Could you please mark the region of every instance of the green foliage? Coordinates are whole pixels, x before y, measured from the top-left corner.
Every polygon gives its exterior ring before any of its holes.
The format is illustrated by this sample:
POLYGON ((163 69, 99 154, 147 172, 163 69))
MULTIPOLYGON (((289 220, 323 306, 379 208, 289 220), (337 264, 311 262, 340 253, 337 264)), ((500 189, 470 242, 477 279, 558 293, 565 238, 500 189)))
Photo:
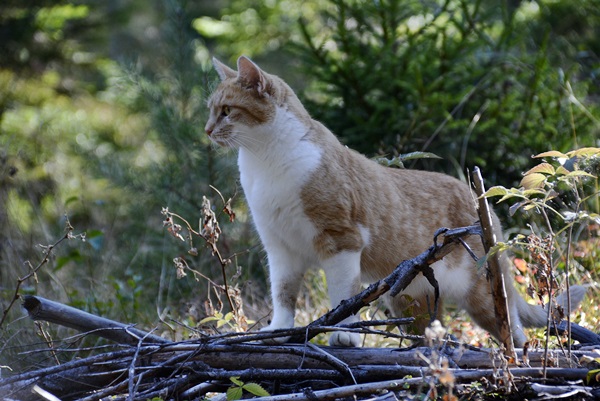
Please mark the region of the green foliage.
POLYGON ((232 401, 241 399, 243 395, 243 391, 246 391, 255 396, 262 397, 266 397, 271 396, 263 387, 256 383, 245 383, 241 381, 239 377, 231 377, 230 379, 234 385, 228 389, 226 393, 227 399, 228 401, 232 401))
POLYGON ((393 167, 404 168, 406 162, 411 160, 432 158, 436 159, 440 159, 440 157, 432 153, 428 152, 410 152, 412 153, 400 155, 392 158, 380 157, 375 157, 374 160, 378 163, 384 166, 389 167, 393 167))
MULTIPOLYGON (((335 132, 351 147, 368 154, 376 152, 396 155, 416 150, 430 151, 443 157, 447 163, 424 163, 428 168, 464 170, 478 164, 482 168, 487 178, 494 182, 516 182, 529 162, 529 155, 547 150, 548 144, 563 151, 577 145, 592 146, 600 131, 600 109, 587 97, 597 92, 595 74, 580 68, 579 60, 573 54, 559 53, 551 44, 559 37, 564 42, 584 46, 583 41, 543 29, 547 23, 546 7, 536 8, 524 1, 515 9, 508 9, 505 2, 449 0, 435 4, 419 2, 400 3, 395 1, 372 2, 332 0, 333 10, 323 12, 323 28, 316 31, 303 23, 304 44, 297 46, 297 52, 304 61, 305 70, 314 80, 306 102, 312 114, 335 132)), ((598 22, 594 12, 582 17, 595 27, 598 22)), ((588 55, 597 66, 598 60, 592 53, 588 55)))
POLYGON ((324 0, 305 1, 301 0, 232 0, 221 12, 219 18, 207 16, 202 16, 194 20, 192 26, 205 38, 218 40, 217 54, 227 54, 235 59, 240 55, 254 56, 270 52, 280 51, 291 41, 297 41, 301 39, 297 24, 299 19, 303 19, 315 29, 319 29, 321 24, 318 18, 319 12, 328 6, 328 2, 324 0))
MULTIPOLYGON (((49 263, 32 279, 23 284, 20 292, 41 295, 110 318, 151 328, 160 323, 157 310, 163 319, 188 314, 188 305, 207 298, 207 288, 191 279, 176 281, 176 270, 171 261, 181 250, 180 245, 165 239, 160 212, 162 207, 172 204, 185 215, 197 216, 202 204, 202 193, 217 196, 208 184, 225 185, 232 194, 236 192, 233 160, 217 156, 203 134, 207 95, 210 91, 210 79, 198 55, 202 45, 190 27, 192 16, 177 2, 165 2, 160 27, 147 27, 158 38, 153 44, 163 52, 149 64, 120 64, 104 58, 100 51, 94 51, 89 39, 96 30, 96 18, 109 12, 99 4, 82 7, 63 1, 47 8, 41 2, 29 10, 3 3, 0 10, 10 9, 15 13, 0 14, 0 35, 16 23, 32 35, 45 31, 53 42, 47 46, 61 50, 42 60, 38 47, 15 34, 0 46, 16 43, 31 52, 31 58, 21 59, 13 52, 0 62, 0 296, 3 309, 12 296, 17 280, 28 272, 27 259, 35 264, 39 251, 37 244, 48 244, 62 233, 66 214, 78 232, 86 230, 88 241, 82 244, 68 243, 55 250, 49 263), (74 54, 87 57, 85 63, 75 63, 74 54), (79 40, 72 37, 74 26, 80 27, 79 40), (33 63, 40 73, 28 74, 33 63)), ((16 323, 0 327, 0 338, 11 342, 0 354, 0 361, 9 361, 12 368, 28 367, 18 348, 40 342, 30 323, 13 307, 8 320, 16 323)), ((188 256, 188 264, 217 281, 221 273, 210 252, 202 250, 196 257, 188 256)), ((252 234, 242 223, 232 228, 229 239, 232 253, 240 246, 247 248, 252 234)), ((50 336, 67 337, 68 331, 63 328, 51 327, 50 336)), ((227 221, 228 217, 218 213, 217 218, 227 221)), ((138 54, 141 61, 151 53, 138 54)), ((242 278, 254 273, 245 269, 242 278)), ((240 221, 247 220, 241 208, 240 221)), ((240 263, 247 260, 240 254, 240 263)))
POLYGON ((600 273, 597 250, 600 243, 597 227, 600 226, 600 190, 598 184, 600 173, 600 148, 582 148, 564 153, 556 151, 545 152, 533 157, 548 160, 542 161, 525 173, 519 188, 492 187, 483 196, 490 198, 500 197, 499 202, 512 201, 511 213, 523 212, 530 228, 529 236, 517 235, 509 244, 524 250, 530 261, 528 266, 524 261, 520 270, 524 273, 528 271, 536 272, 536 286, 530 285, 530 292, 537 292, 539 298, 557 289, 557 273, 565 274, 564 281, 569 282, 572 275, 578 280, 590 275, 595 276, 600 273))

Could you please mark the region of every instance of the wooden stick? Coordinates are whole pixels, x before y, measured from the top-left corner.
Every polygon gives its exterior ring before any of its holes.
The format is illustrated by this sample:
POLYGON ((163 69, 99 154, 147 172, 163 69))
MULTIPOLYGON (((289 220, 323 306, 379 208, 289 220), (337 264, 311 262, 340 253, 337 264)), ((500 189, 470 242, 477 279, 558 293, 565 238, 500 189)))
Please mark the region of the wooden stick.
POLYGON ((505 280, 498 257, 496 253, 490 255, 489 252, 496 244, 496 239, 490 210, 486 198, 482 196, 485 192, 484 184, 481 173, 478 167, 475 167, 473 174, 476 194, 478 197, 478 212, 483 233, 483 243, 485 252, 490 256, 487 258, 488 270, 488 279, 490 280, 491 290, 494 301, 494 308, 499 335, 505 349, 505 354, 515 360, 516 356, 512 334, 510 318, 508 307, 505 284, 505 280))
POLYGON ((57 324, 78 330, 82 332, 92 332, 97 335, 122 344, 137 345, 141 339, 144 344, 159 343, 170 343, 169 340, 135 328, 133 325, 129 325, 96 316, 78 309, 37 296, 24 296, 23 306, 33 320, 42 320, 57 324))

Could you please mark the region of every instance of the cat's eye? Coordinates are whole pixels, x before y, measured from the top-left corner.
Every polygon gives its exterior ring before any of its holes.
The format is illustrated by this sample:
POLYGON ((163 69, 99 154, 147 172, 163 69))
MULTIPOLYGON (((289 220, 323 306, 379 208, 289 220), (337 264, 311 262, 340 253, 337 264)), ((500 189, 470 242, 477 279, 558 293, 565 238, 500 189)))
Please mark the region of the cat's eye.
POLYGON ((228 116, 230 114, 231 110, 232 109, 228 106, 223 106, 222 109, 221 115, 224 117, 228 116))

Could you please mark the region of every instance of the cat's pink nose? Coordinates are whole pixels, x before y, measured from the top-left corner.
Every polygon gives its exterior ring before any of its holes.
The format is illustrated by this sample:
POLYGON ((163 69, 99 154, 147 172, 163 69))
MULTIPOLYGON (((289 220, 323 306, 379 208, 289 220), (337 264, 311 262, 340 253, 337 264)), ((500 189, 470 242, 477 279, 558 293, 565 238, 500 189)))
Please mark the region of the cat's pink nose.
POLYGON ((205 131, 208 136, 212 136, 211 135, 213 131, 213 127, 207 127, 209 126, 205 127, 205 131))

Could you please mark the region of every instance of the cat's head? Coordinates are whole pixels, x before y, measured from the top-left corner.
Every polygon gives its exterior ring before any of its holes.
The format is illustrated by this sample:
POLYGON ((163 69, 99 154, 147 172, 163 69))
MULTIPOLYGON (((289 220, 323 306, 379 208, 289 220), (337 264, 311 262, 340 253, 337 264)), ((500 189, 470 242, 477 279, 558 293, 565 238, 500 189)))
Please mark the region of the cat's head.
POLYGON ((205 129, 212 141, 222 146, 235 147, 250 147, 260 140, 255 135, 261 128, 267 126, 274 119, 278 107, 295 110, 299 114, 304 110, 297 97, 285 82, 279 78, 263 71, 258 66, 245 56, 241 56, 237 62, 238 71, 233 70, 213 57, 213 65, 222 81, 208 100, 209 116, 205 129))

